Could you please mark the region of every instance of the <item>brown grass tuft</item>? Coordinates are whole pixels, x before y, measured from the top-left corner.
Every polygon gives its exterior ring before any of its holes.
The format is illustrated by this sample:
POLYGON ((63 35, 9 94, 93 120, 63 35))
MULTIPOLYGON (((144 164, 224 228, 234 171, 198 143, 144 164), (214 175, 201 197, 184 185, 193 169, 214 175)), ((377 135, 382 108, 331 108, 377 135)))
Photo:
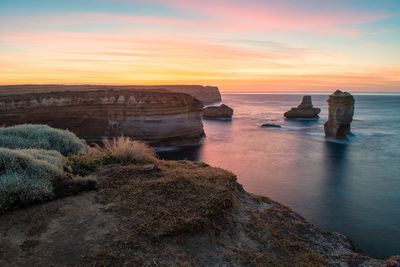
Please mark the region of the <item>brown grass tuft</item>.
POLYGON ((156 158, 154 151, 148 146, 144 143, 139 141, 134 141, 127 137, 122 136, 117 138, 113 138, 111 141, 107 138, 103 138, 104 148, 108 151, 118 160, 122 162, 153 162, 156 158))

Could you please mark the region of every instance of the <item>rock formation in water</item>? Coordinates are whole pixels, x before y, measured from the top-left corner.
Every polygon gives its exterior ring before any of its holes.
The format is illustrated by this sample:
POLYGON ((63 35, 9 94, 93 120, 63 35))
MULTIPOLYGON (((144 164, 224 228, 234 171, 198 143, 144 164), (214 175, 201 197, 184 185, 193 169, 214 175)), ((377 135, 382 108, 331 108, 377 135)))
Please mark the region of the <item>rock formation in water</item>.
POLYGON ((166 91, 132 90, 102 90, 100 91, 86 91, 64 92, 22 94, 16 95, 0 96, 0 125, 13 125, 26 123, 39 124, 47 124, 55 128, 68 129, 89 142, 98 142, 104 137, 117 137, 122 135, 146 141, 156 145, 176 145, 197 143, 204 135, 201 117, 203 106, 201 102, 187 94, 166 91))
POLYGON ((204 104, 208 104, 221 101, 221 95, 217 87, 196 85, 117 85, 61 85, 54 84, 52 85, 10 85, 0 86, 0 95, 11 94, 41 93, 46 92, 80 91, 114 90, 162 90, 162 89, 175 92, 186 93, 198 99, 204 104))
POLYGON ((324 128, 326 137, 337 139, 345 139, 350 133, 350 124, 351 124, 354 112, 354 97, 349 93, 338 90, 331 95, 330 95, 328 101, 327 99, 329 112, 328 121, 324 124, 324 128))
POLYGON ((281 128, 281 125, 267 123, 266 124, 262 124, 261 127, 268 128, 281 128))
POLYGON ((320 113, 320 109, 318 108, 313 107, 312 103, 311 96, 303 96, 302 102, 301 103, 297 108, 293 108, 285 113, 284 112, 284 116, 287 118, 319 118, 318 114, 320 113))
POLYGON ((219 106, 210 106, 205 108, 203 112, 203 118, 208 119, 228 118, 231 118, 233 114, 233 109, 228 106, 224 104, 223 104, 219 106))

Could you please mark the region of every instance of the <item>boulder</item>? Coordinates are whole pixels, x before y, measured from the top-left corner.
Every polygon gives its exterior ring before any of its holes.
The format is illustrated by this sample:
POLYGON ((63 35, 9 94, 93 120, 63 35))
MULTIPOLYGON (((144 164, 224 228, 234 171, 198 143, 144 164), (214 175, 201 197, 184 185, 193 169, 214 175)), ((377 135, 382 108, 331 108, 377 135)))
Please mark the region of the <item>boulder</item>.
POLYGON ((233 114, 233 109, 228 106, 224 104, 223 104, 219 106, 211 106, 204 108, 203 114, 203 118, 208 119, 228 118, 231 118, 233 114))
POLYGON ((338 90, 331 95, 330 95, 328 101, 327 99, 329 112, 328 121, 324 124, 324 128, 326 137, 337 139, 346 139, 347 135, 351 134, 350 129, 350 124, 351 124, 354 112, 354 103, 355 101, 353 97, 350 93, 338 90))
POLYGON ((283 115, 287 118, 319 118, 318 114, 320 113, 320 108, 317 108, 313 107, 312 103, 311 96, 303 96, 302 102, 301 103, 297 108, 293 108, 285 113, 283 115))

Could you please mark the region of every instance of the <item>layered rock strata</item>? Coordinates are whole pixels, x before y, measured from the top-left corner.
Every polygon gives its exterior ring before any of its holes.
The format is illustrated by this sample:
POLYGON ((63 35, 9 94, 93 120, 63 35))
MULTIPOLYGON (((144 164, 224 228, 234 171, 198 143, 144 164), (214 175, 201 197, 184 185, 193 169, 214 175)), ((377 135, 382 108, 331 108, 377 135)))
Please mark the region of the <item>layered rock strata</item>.
POLYGON ((223 104, 219 106, 210 106, 205 108, 203 112, 203 118, 208 119, 228 118, 231 118, 233 114, 233 109, 228 106, 224 104, 223 104))
POLYGON ((353 97, 350 93, 338 90, 331 95, 330 95, 328 101, 327 99, 329 112, 328 121, 324 124, 324 128, 326 137, 337 139, 346 139, 347 135, 351 134, 350 130, 350 124, 351 124, 354 112, 354 103, 355 101, 353 97))
POLYGON ((78 91, 115 90, 158 90, 162 89, 174 92, 186 93, 198 99, 204 104, 208 104, 221 101, 221 96, 218 87, 197 85, 117 85, 61 85, 54 84, 50 85, 10 85, 0 86, 0 95, 34 93, 52 92, 73 91, 78 91))
POLYGON ((322 111, 318 108, 313 107, 312 103, 311 96, 303 96, 302 102, 301 103, 297 108, 293 108, 285 113, 283 115, 287 118, 319 118, 318 114, 322 111))
POLYGON ((120 91, 105 90, 103 91, 87 91, 40 93, 0 96, 0 123, 8 126, 25 123, 40 124, 47 124, 52 127, 70 130, 89 142, 96 142, 101 141, 102 137, 117 137, 122 135, 146 141, 156 145, 177 145, 198 143, 204 134, 201 116, 203 106, 201 102, 187 94, 162 91, 118 90, 120 91))

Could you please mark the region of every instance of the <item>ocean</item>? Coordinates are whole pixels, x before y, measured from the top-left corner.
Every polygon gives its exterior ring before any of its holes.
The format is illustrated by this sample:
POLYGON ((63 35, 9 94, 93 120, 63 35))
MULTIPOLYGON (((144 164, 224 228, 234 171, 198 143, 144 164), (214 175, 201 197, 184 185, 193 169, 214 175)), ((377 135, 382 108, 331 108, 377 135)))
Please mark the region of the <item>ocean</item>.
POLYGON ((348 235, 363 250, 371 256, 382 258, 400 254, 400 94, 355 94, 355 113, 352 124, 352 136, 347 141, 330 141, 325 139, 323 125, 328 116, 327 101, 328 95, 312 94, 313 106, 321 108, 320 118, 316 120, 288 120, 283 117, 284 112, 300 104, 303 94, 222 94, 223 102, 234 109, 233 120, 203 120, 206 137, 201 145, 165 149, 157 152, 162 159, 186 159, 200 161, 229 170, 237 175, 239 181, 248 192, 267 196, 290 207, 312 223, 324 229, 336 231, 348 235), (283 128, 260 128, 263 123, 279 124, 283 128))

